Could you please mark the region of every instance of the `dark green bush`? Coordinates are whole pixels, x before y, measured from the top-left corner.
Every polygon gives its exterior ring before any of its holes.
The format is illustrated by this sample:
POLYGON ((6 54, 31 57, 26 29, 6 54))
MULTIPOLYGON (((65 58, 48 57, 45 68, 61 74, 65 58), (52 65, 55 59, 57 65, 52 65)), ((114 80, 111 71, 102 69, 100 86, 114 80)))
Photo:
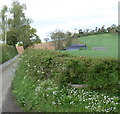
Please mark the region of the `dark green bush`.
POLYGON ((4 63, 5 62, 13 57, 18 54, 17 50, 14 46, 6 45, 0 45, 0 49, 1 47, 0 51, 1 55, 2 55, 0 60, 0 64, 4 63))
POLYGON ((84 58, 69 58, 69 60, 64 62, 66 62, 65 70, 61 71, 59 79, 59 81, 61 85, 65 84, 65 85, 69 83, 78 84, 88 84, 90 89, 94 90, 98 90, 108 92, 117 93, 119 89, 120 85, 118 76, 120 69, 118 66, 118 60, 116 59, 112 59, 106 58, 102 59, 92 58, 86 58, 82 57, 84 58))
POLYGON ((88 81, 89 79, 88 84, 89 84, 91 89, 100 90, 113 93, 117 93, 119 89, 119 85, 120 87, 119 83, 120 79, 119 81, 118 74, 119 70, 120 70, 118 66, 118 61, 119 63, 118 59, 113 59, 108 58, 104 59, 97 59, 93 61, 92 60, 91 67, 88 77, 88 81))

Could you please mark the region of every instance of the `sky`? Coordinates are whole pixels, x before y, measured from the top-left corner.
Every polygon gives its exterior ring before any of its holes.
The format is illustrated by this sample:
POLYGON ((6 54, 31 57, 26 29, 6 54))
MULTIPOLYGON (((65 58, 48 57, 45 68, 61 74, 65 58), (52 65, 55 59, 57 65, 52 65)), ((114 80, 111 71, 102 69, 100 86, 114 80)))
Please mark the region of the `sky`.
MULTIPOLYGON (((26 17, 27 17, 33 20, 31 26, 37 29, 37 33, 40 37, 40 38, 43 42, 45 37, 50 37, 50 33, 55 31, 56 30, 68 31, 75 32, 75 29, 79 30, 80 29, 87 29, 87 28, 91 29, 95 29, 95 27, 101 27, 102 25, 106 25, 104 26, 107 27, 113 24, 119 25, 118 24, 118 4, 119 0, 17 0, 22 4, 26 4, 27 8, 26 12, 25 10, 26 17)), ((0 0, 0 9, 1 9, 3 5, 8 5, 6 6, 10 7, 12 3, 12 0, 0 0)))

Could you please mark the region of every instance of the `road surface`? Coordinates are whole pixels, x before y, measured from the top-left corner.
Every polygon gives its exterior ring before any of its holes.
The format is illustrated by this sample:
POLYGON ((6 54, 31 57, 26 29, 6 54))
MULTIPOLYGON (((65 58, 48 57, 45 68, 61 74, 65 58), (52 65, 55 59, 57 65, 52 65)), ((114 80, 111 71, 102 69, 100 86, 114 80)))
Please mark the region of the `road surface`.
POLYGON ((3 112, 22 112, 22 111, 18 106, 16 102, 13 98, 12 94, 11 93, 11 82, 14 75, 15 71, 16 68, 18 63, 18 59, 20 55, 18 55, 12 59, 1 65, 0 66, 0 113, 3 112))

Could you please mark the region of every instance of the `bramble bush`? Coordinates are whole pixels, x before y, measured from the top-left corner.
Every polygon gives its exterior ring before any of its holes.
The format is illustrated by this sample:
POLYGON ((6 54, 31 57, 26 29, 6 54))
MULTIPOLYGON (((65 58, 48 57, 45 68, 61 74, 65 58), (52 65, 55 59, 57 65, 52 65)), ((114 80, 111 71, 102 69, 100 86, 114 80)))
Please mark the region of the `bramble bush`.
POLYGON ((101 112, 117 111, 118 99, 119 101, 118 97, 114 97, 118 92, 118 90, 120 86, 120 84, 118 76, 120 69, 118 65, 120 62, 118 59, 112 58, 99 58, 77 57, 71 57, 70 55, 56 52, 55 51, 39 50, 31 49, 27 49, 23 54, 20 60, 20 64, 17 71, 16 72, 15 77, 12 83, 13 91, 14 94, 18 102, 23 108, 26 111, 52 111, 50 112, 57 111, 71 111, 71 112, 76 110, 77 112, 82 111, 93 111, 98 112, 103 111, 101 112), (74 89, 68 88, 68 83, 77 84, 88 84, 88 88, 84 91, 86 92, 80 92, 84 90, 82 89, 74 89), (110 92, 112 97, 109 97, 108 94, 106 95, 105 94, 110 92), (99 91, 102 95, 98 95, 99 91), (107 92, 104 94, 100 92, 107 92), (96 91, 91 93, 90 91, 96 91), (107 102, 107 104, 104 103, 107 102))

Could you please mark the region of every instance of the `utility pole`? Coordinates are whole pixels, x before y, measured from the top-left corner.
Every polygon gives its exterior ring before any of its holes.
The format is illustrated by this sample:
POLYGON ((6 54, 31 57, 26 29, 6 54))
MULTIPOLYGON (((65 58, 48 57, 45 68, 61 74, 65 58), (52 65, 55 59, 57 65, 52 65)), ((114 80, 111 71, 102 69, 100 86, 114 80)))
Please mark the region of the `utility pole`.
POLYGON ((7 44, 7 15, 5 15, 5 44, 7 44))

